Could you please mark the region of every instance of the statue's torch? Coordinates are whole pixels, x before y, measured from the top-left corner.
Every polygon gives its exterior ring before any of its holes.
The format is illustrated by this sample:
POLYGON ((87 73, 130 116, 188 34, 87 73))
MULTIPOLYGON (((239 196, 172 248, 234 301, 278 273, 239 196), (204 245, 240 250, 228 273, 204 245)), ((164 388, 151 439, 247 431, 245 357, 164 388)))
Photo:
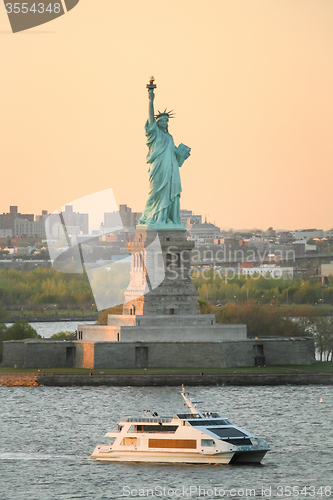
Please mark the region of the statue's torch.
POLYGON ((157 87, 156 86, 154 83, 155 80, 153 76, 151 76, 149 80, 149 82, 146 86, 149 92, 149 90, 153 90, 157 87))

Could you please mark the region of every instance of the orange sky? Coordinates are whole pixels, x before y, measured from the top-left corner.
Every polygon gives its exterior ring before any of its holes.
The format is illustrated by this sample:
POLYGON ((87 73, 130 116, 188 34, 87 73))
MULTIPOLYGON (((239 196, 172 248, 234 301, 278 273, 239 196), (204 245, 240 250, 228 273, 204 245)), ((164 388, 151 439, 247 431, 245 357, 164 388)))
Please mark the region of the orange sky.
POLYGON ((11 34, 4 7, 0 4, 0 56, 2 75, 0 86, 1 187, 0 212, 7 212, 10 205, 18 205, 21 212, 40 213, 43 208, 52 211, 73 200, 104 189, 112 188, 119 204, 126 203, 138 212, 143 210, 148 188, 144 126, 147 115, 147 93, 145 86, 151 73, 156 77, 156 107, 174 109, 176 114, 169 128, 177 145, 182 142, 192 148, 192 153, 181 169, 183 191, 180 206, 205 215, 218 225, 236 228, 255 227, 296 228, 315 227, 327 229, 333 226, 331 191, 333 179, 333 1, 328 0, 160 0, 153 2, 133 0, 82 0, 71 12, 50 23, 25 32, 11 34))

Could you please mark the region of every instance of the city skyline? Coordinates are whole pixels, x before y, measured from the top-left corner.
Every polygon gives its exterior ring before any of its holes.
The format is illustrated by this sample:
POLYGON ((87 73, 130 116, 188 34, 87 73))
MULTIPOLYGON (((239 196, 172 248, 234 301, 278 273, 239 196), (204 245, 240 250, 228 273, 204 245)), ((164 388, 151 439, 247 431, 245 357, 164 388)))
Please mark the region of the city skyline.
MULTIPOLYGON (((120 204, 118 207, 118 211, 110 212, 104 212, 104 216, 99 225, 108 227, 106 221, 108 217, 118 218, 120 214, 124 215, 127 211, 135 218, 132 220, 138 220, 141 213, 139 212, 135 212, 126 204, 120 204)), ((215 221, 210 220, 204 214, 194 214, 192 210, 185 209, 181 208, 181 215, 184 225, 187 213, 190 213, 189 218, 193 218, 195 220, 191 224, 202 224, 206 222, 215 225, 215 221)), ((18 213, 17 216, 19 220, 29 220, 40 221, 42 217, 46 217, 52 214, 46 210, 40 210, 38 211, 44 215, 35 214, 31 213, 25 214, 18 213)), ((222 226, 218 226, 222 232, 223 231, 243 232, 260 231, 264 232, 271 228, 264 228, 252 227, 234 228, 222 226)), ((315 227, 313 228, 305 227, 299 228, 272 228, 276 232, 281 232, 286 231, 290 232, 295 231, 306 231, 312 230, 319 231, 321 230, 328 231, 333 228, 325 228, 315 227)), ((0 212, 0 217, 3 215, 11 215, 12 208, 18 210, 18 205, 11 205, 8 207, 11 211, 0 212)), ((63 207, 65 210, 62 215, 66 215, 67 210, 73 210, 73 204, 68 204, 63 207)), ((126 218, 125 223, 123 220, 124 228, 129 224, 126 218)), ((81 215, 90 215, 81 213, 81 215)), ((1 223, 1 227, 5 224, 1 223)), ((96 226, 94 230, 96 231, 96 226)))
POLYGON ((333 182, 333 96, 331 91, 333 80, 333 3, 327 0, 317 3, 307 0, 212 1, 206 4, 198 0, 162 3, 153 5, 128 0, 115 6, 107 0, 101 0, 95 10, 86 2, 81 2, 68 15, 60 17, 48 25, 12 35, 5 11, 0 17, 0 32, 6 47, 0 57, 6 76, 1 82, 1 146, 4 184, 0 212, 5 212, 10 204, 20 205, 22 212, 38 212, 42 207, 51 212, 74 200, 108 188, 113 188, 117 204, 126 203, 136 212, 143 211, 148 189, 144 124, 147 118, 147 91, 145 87, 151 73, 156 77, 156 108, 175 109, 176 115, 169 127, 177 145, 182 142, 192 148, 191 157, 181 169, 182 188, 181 206, 207 217, 218 226, 237 228, 284 228, 317 227, 328 229, 333 226, 329 190, 333 182), (166 36, 160 36, 164 25, 172 28, 172 35, 165 28, 166 36))

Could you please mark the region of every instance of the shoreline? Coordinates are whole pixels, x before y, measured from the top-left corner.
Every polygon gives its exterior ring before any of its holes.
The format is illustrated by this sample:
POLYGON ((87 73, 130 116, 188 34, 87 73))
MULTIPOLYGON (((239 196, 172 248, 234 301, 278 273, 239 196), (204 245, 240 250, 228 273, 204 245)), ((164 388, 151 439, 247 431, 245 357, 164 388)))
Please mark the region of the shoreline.
POLYGON ((257 374, 247 373, 195 374, 100 374, 93 373, 81 374, 47 374, 25 373, 8 373, 0 373, 0 386, 6 387, 23 386, 21 387, 44 386, 62 387, 81 386, 113 386, 117 387, 132 386, 140 387, 147 386, 180 386, 183 384, 187 386, 223 386, 227 385, 240 386, 266 386, 289 385, 333 385, 333 373, 273 373, 257 374))

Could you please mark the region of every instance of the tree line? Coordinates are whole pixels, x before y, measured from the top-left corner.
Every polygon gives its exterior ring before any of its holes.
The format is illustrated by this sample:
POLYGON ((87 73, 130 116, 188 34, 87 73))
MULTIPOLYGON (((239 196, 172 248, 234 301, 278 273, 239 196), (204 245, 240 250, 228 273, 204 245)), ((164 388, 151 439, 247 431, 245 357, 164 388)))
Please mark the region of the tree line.
MULTIPOLYGON (((329 285, 323 285, 317 280, 294 279, 296 280, 273 279, 266 276, 259 276, 255 279, 236 274, 232 280, 227 280, 212 269, 206 269, 204 273, 195 271, 193 275, 193 283, 198 291, 200 299, 214 303, 225 304, 229 302, 242 303, 248 300, 253 300, 262 304, 333 304, 333 276, 329 285)), ((67 274, 58 272, 52 268, 48 269, 37 269, 29 271, 0 269, 0 302, 7 307, 30 305, 55 304, 62 306, 86 304, 94 302, 92 290, 86 273, 76 274, 67 274)), ((113 275, 111 270, 110 286, 115 282, 118 295, 125 291, 127 284, 126 278, 120 271, 119 275, 113 275)), ((94 287, 98 290, 99 283, 94 283, 94 287)))
POLYGON ((247 336, 251 338, 258 337, 313 337, 321 360, 333 361, 333 316, 318 316, 313 309, 306 305, 299 307, 292 307, 289 309, 283 309, 274 304, 261 304, 252 300, 239 304, 231 302, 219 307, 212 304, 206 301, 199 299, 201 313, 211 313, 215 314, 217 323, 228 324, 247 324, 247 336))
POLYGON ((13 270, 0 270, 0 301, 4 306, 9 307, 17 305, 28 305, 55 304, 66 307, 70 305, 89 303, 93 303, 94 301, 90 285, 86 273, 80 274, 67 274, 58 272, 52 269, 37 269, 29 271, 13 270))
POLYGON ((6 308, 15 308, 15 306, 27 306, 38 309, 38 306, 54 304, 61 308, 72 306, 94 305, 94 298, 92 289, 97 296, 110 296, 110 302, 123 302, 124 294, 129 282, 129 263, 124 263, 108 270, 104 269, 92 276, 90 284, 86 273, 64 273, 58 272, 52 268, 48 269, 36 269, 29 271, 0 269, 0 301, 6 308))
POLYGON ((264 304, 268 304, 272 303, 279 304, 329 304, 333 305, 333 276, 329 281, 330 285, 323 285, 318 280, 312 279, 305 280, 301 278, 292 280, 278 279, 270 278, 268 275, 264 276, 254 276, 254 278, 236 274, 233 278, 229 280, 218 274, 214 269, 206 270, 203 272, 195 272, 193 275, 193 283, 198 291, 200 299, 212 302, 224 304, 230 301, 238 303, 242 303, 248 300, 254 300, 259 303, 264 304))

